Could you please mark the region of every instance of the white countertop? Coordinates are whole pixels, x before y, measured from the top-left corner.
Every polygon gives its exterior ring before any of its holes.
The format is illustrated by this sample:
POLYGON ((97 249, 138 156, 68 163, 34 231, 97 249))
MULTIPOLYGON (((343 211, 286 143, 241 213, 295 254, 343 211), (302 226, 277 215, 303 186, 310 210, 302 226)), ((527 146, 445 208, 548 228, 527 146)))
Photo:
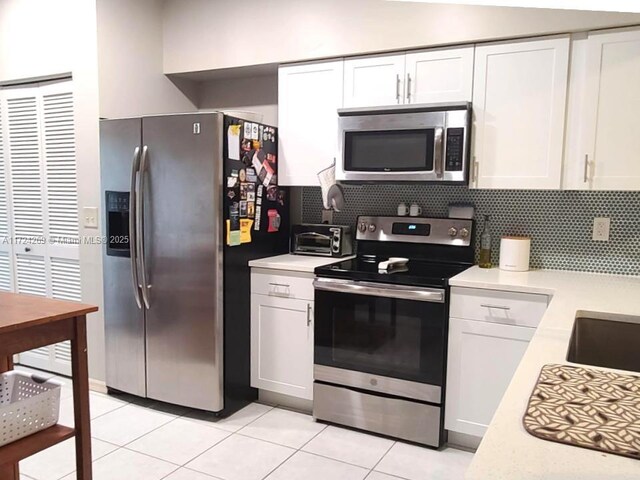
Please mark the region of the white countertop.
POLYGON ((521 422, 530 396, 543 365, 550 363, 569 364, 565 359, 574 321, 578 311, 617 314, 640 315, 640 277, 605 275, 563 271, 540 270, 521 273, 503 272, 496 268, 483 270, 475 266, 449 280, 452 286, 547 294, 553 297, 484 437, 465 476, 466 480, 524 480, 528 479, 565 480, 640 479, 640 461, 633 459, 539 439, 526 432, 521 422))
POLYGON ((313 273, 316 267, 327 265, 352 258, 356 256, 340 257, 325 257, 285 254, 251 261, 247 264, 252 267, 303 272, 308 272, 313 273))

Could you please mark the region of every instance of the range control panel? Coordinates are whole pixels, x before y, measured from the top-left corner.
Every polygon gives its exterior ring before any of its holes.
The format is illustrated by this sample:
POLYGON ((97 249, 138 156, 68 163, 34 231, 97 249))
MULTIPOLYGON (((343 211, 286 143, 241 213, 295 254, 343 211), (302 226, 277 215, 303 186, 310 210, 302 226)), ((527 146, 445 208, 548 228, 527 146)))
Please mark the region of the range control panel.
POLYGON ((471 234, 473 226, 473 219, 437 218, 397 216, 392 217, 360 216, 357 223, 357 240, 405 242, 414 243, 435 244, 455 246, 469 246, 471 242, 471 234))

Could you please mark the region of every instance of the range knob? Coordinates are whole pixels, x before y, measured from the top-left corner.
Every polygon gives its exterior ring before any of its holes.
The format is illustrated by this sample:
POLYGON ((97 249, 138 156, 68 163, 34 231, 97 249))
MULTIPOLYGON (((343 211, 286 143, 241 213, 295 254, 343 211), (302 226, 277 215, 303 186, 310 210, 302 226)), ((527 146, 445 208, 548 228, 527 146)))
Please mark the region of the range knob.
POLYGON ((457 235, 458 231, 455 227, 451 227, 448 231, 449 236, 451 237, 455 237, 457 235))
POLYGON ((368 228, 370 232, 375 232, 376 230, 376 225, 374 224, 370 224, 368 228))
POLYGON ((469 233, 469 230, 465 228, 462 228, 459 233, 462 238, 464 238, 468 237, 469 233))
POLYGON ((367 227, 366 223, 362 222, 361 222, 358 227, 359 231, 364 233, 367 229, 367 227))

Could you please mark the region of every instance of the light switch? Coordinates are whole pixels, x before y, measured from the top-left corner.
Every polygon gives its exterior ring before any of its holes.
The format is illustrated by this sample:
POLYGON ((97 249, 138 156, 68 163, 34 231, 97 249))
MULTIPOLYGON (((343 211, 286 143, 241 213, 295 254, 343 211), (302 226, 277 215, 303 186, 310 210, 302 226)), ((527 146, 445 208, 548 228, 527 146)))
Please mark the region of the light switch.
POLYGON ((83 209, 84 227, 87 228, 98 228, 98 207, 84 207, 83 209))

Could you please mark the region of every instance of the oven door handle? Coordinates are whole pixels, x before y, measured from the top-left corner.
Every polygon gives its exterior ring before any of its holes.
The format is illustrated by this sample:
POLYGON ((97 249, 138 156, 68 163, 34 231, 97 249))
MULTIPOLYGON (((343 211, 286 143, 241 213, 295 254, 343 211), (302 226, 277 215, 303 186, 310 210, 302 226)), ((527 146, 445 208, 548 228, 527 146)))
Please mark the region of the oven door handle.
POLYGON ((318 290, 342 293, 348 293, 398 299, 402 299, 425 302, 444 303, 445 299, 445 291, 442 289, 424 288, 390 284, 381 284, 369 282, 323 278, 318 278, 313 281, 314 288, 318 290))

